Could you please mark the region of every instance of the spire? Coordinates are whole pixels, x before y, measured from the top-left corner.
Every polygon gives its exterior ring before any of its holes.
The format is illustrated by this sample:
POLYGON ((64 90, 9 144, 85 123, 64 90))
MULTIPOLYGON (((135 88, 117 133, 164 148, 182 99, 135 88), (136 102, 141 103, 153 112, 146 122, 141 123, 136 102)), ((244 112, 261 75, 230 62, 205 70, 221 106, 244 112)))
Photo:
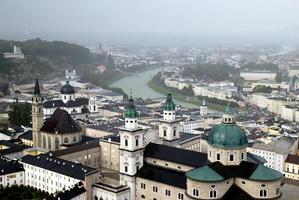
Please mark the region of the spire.
POLYGON ((234 124, 235 122, 234 123, 233 111, 231 107, 230 106, 230 101, 225 109, 222 120, 222 123, 229 124, 234 124))
POLYGON ((230 102, 228 102, 228 105, 226 107, 224 112, 227 114, 232 114, 233 112, 232 108, 230 106, 230 102))
POLYGON ((37 76, 37 74, 35 80, 34 94, 36 96, 41 96, 40 90, 39 83, 37 76))

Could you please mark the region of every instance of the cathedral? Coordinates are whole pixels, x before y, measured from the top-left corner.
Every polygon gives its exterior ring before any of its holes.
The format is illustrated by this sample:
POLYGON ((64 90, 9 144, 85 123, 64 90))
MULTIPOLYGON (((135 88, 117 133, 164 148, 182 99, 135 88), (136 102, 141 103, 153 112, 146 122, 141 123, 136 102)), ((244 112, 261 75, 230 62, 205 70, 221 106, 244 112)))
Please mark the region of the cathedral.
MULTIPOLYGON (((180 135, 178 128, 180 120, 176 118, 176 106, 169 92, 163 107, 163 117, 159 122, 158 136, 162 142, 145 144, 144 139, 147 131, 139 125, 139 115, 134 104, 133 96, 130 97, 124 113, 124 126, 119 128, 119 147, 116 154, 119 158, 118 185, 114 185, 110 182, 105 182, 105 175, 101 176, 100 180, 89 185, 87 190, 92 197, 87 199, 142 200, 146 199, 155 200, 163 199, 167 200, 180 199, 178 200, 217 199, 229 200, 234 199, 278 199, 282 196, 281 187, 282 174, 263 165, 265 161, 257 156, 253 159, 247 151, 248 141, 244 130, 236 124, 231 110, 228 105, 223 115, 222 122, 211 129, 208 135, 208 146, 207 153, 197 152, 179 148, 180 135)), ((66 148, 71 145, 76 145, 82 141, 81 129, 67 111, 57 108, 49 118, 43 121, 43 99, 40 92, 38 81, 36 79, 32 104, 32 130, 34 147, 40 147, 55 151, 66 148)))
POLYGON ((75 88, 71 85, 70 84, 68 80, 67 80, 65 85, 61 87, 60 94, 60 99, 58 99, 48 100, 43 103, 43 106, 44 118, 47 118, 51 116, 57 108, 60 108, 66 111, 75 119, 89 119, 90 117, 97 116, 98 110, 97 106, 96 105, 95 98, 76 97, 76 93, 75 88))
POLYGON ((43 107, 43 98, 41 95, 38 81, 37 78, 35 82, 34 95, 32 98, 32 124, 33 146, 38 147, 44 148, 50 150, 57 150, 61 149, 65 146, 72 144, 76 144, 82 140, 82 136, 81 129, 67 111, 59 108, 56 108, 49 118, 44 121, 43 107))

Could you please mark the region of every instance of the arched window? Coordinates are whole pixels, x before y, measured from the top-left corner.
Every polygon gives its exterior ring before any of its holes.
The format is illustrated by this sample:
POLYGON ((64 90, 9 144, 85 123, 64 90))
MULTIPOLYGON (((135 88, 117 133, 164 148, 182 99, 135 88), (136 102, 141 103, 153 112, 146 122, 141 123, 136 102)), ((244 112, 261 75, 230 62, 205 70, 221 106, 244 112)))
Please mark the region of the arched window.
POLYGON ((64 143, 67 144, 69 142, 68 137, 65 137, 64 139, 64 143))
POLYGON ((145 195, 141 195, 141 199, 145 199, 145 195))
POLYGON ((96 196, 95 195, 94 200, 98 200, 98 197, 96 196))
POLYGON ((46 145, 46 138, 44 134, 43 136, 43 148, 47 148, 46 145))
POLYGON ((199 190, 197 189, 193 189, 193 196, 194 196, 198 197, 199 195, 199 190))
POLYGON ((175 138, 176 134, 176 130, 173 130, 173 135, 175 138))
POLYGON ((163 131, 164 137, 166 137, 166 130, 163 131))
POLYGON ((230 161, 233 161, 234 160, 233 156, 234 158, 233 154, 230 154, 230 161))
POLYGON ((76 136, 73 137, 73 142, 76 142, 77 140, 76 136))
POLYGON ((129 140, 125 139, 125 146, 128 146, 128 141, 129 140))
POLYGON ((214 191, 210 191, 210 198, 216 198, 216 191, 212 190, 214 191))
POLYGON ((266 197, 267 196, 267 192, 264 188, 263 190, 260 190, 260 197, 266 197))
POLYGON ((48 136, 48 149, 51 149, 51 138, 52 137, 48 136))
POLYGON ((59 149, 59 140, 57 136, 55 139, 55 150, 59 149))
POLYGON ((220 153, 217 153, 217 160, 220 160, 220 153))

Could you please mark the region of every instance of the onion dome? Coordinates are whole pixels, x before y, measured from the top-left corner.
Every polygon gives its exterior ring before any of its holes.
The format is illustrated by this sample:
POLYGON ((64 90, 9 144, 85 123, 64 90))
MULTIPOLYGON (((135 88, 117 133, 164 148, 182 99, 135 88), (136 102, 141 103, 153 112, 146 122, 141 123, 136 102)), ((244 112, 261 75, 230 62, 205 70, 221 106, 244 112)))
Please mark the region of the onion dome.
POLYGON ((167 111, 171 111, 175 110, 176 105, 174 103, 172 100, 172 96, 171 93, 168 93, 167 95, 166 102, 164 104, 163 109, 167 111))
POLYGON ((243 130, 240 126, 236 125, 235 121, 234 121, 231 109, 230 109, 228 105, 223 116, 222 123, 213 127, 209 133, 208 138, 208 142, 210 145, 222 148, 229 149, 239 148, 246 147, 248 144, 247 136, 243 130))
POLYGON ((60 94, 75 94, 75 90, 73 86, 70 85, 68 80, 67 80, 65 85, 62 87, 60 92, 62 93, 60 94))
POLYGON ((134 105, 133 98, 134 97, 130 96, 129 101, 128 107, 127 105, 125 112, 124 113, 125 118, 137 118, 138 116, 138 111, 137 113, 136 109, 134 105))

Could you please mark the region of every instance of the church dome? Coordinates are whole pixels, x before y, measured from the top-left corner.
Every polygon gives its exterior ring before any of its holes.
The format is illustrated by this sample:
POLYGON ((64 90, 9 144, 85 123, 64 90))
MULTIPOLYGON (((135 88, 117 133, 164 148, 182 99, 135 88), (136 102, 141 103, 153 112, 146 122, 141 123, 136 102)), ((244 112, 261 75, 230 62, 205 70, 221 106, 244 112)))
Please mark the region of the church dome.
POLYGON ((126 108, 125 112, 124 113, 125 118, 137 118, 138 116, 138 112, 137 112, 133 102, 133 98, 132 95, 129 99, 129 104, 126 108))
POLYGON ((237 125, 236 124, 233 119, 231 112, 229 112, 227 107, 226 111, 223 116, 222 123, 213 127, 209 133, 208 138, 208 142, 210 145, 222 148, 230 149, 237 148, 246 147, 248 143, 247 137, 245 133, 241 127, 237 125))
POLYGON ((69 84, 69 81, 66 81, 66 84, 62 87, 60 92, 62 93, 60 94, 75 94, 75 90, 74 87, 69 84))
POLYGON ((172 100, 172 98, 171 93, 168 93, 167 96, 166 103, 165 101, 163 108, 165 108, 163 109, 167 111, 171 111, 175 110, 176 105, 174 103, 172 100))

